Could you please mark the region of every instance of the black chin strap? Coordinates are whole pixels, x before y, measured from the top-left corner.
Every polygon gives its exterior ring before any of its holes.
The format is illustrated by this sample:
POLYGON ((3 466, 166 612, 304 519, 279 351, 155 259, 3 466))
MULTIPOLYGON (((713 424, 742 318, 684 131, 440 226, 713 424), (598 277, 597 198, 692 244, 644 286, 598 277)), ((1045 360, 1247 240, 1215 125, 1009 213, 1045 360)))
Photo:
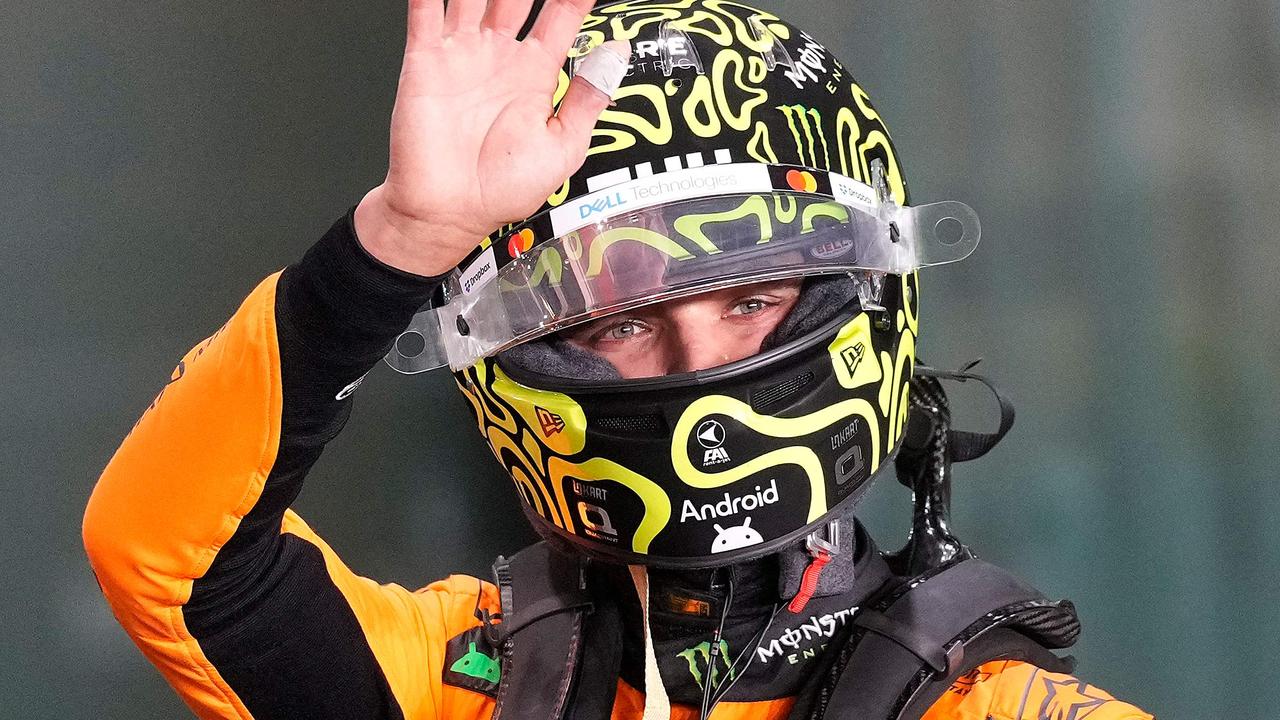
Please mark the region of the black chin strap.
MULTIPOLYGON (((1010 400, 987 378, 970 372, 982 359, 971 361, 959 371, 948 371, 921 364, 915 365, 915 375, 924 378, 953 380, 962 383, 973 379, 988 388, 999 404, 1000 418, 998 429, 991 433, 964 431, 947 428, 948 459, 952 462, 964 462, 982 457, 999 443, 1013 426, 1015 419, 1015 410, 1010 400)), ((938 382, 914 382, 913 389, 923 402, 939 408, 946 408, 946 399, 938 382)), ((919 447, 924 444, 910 442, 933 429, 928 423, 920 424, 909 421, 905 445, 919 447)))

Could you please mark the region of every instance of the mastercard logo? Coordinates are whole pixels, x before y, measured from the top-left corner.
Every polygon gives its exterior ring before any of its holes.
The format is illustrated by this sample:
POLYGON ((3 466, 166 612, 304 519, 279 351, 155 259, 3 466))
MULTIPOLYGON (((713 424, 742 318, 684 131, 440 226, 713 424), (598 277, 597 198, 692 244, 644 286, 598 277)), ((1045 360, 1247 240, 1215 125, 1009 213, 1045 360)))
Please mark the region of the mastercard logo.
POLYGON ((798 192, 812 192, 816 191, 817 187, 816 179, 810 172, 797 170, 788 170, 786 176, 786 180, 789 186, 794 190, 798 192))
POLYGON ((513 258, 517 258, 532 247, 535 237, 533 231, 528 227, 510 235, 508 242, 508 249, 509 255, 513 258))

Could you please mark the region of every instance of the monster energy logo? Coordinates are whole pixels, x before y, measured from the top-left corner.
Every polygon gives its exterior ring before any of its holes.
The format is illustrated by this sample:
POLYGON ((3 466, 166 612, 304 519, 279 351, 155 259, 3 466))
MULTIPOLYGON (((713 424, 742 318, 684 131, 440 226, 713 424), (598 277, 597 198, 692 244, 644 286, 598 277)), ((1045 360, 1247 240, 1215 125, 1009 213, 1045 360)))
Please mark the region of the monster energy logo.
POLYGON ((801 105, 785 105, 775 107, 786 116, 797 150, 800 163, 817 168, 830 169, 829 149, 825 134, 821 114, 817 109, 805 107, 801 105), (819 143, 823 154, 823 160, 819 161, 816 155, 819 143))
MULTIPOLYGON (((688 662, 690 672, 693 676, 699 688, 703 688, 704 680, 704 668, 709 668, 711 685, 716 688, 719 684, 720 666, 711 666, 711 643, 706 641, 676 654, 688 662)), ((736 673, 728 659, 729 651, 727 642, 721 638, 719 642, 719 664, 723 665, 729 680, 734 680, 736 673)))

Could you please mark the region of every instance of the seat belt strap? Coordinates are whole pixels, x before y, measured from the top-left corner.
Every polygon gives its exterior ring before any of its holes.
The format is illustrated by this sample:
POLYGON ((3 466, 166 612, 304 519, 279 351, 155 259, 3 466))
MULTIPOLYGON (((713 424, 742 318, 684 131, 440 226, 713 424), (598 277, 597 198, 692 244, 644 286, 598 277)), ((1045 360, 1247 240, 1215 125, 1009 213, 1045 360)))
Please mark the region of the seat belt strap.
POLYGON ((500 623, 486 625, 485 632, 495 640, 501 652, 501 673, 492 720, 524 720, 532 708, 536 708, 540 718, 559 720, 563 718, 580 660, 584 616, 592 607, 581 560, 555 552, 542 542, 522 550, 509 560, 500 557, 493 568, 502 606, 500 623), (548 649, 562 648, 564 662, 547 662, 548 649))
POLYGON ((651 633, 650 620, 650 600, 647 570, 644 566, 634 565, 628 567, 640 601, 642 614, 644 643, 644 656, 645 702, 642 720, 671 720, 671 704, 660 674, 651 633))

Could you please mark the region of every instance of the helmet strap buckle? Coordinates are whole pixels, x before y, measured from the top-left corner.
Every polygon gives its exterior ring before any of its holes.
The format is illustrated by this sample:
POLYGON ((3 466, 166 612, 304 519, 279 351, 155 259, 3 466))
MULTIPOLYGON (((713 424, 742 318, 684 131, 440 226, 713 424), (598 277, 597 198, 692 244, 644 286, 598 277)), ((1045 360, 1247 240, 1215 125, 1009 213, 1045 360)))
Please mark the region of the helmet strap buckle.
POLYGON ((833 557, 840 554, 840 524, 838 520, 831 520, 825 527, 825 538, 821 529, 809 534, 806 540, 806 548, 811 556, 816 558, 822 551, 833 557))
POLYGON ((839 552, 839 520, 833 520, 826 525, 825 538, 820 530, 810 533, 806 540, 806 547, 812 558, 803 574, 799 590, 796 595, 788 604, 789 611, 795 614, 802 612, 817 591, 822 571, 839 552))

